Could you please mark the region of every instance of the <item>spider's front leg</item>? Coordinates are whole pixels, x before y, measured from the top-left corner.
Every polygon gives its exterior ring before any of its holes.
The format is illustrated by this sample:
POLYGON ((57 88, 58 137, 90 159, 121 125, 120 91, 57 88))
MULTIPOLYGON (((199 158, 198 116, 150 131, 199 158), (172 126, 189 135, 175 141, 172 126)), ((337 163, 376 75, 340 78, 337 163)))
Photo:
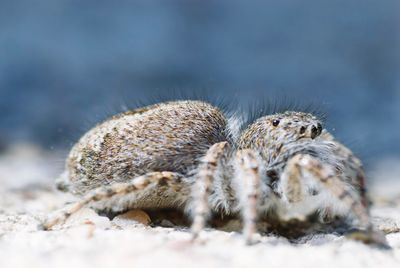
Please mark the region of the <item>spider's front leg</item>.
POLYGON ((235 181, 236 185, 236 189, 242 214, 243 224, 243 234, 247 244, 253 244, 253 235, 257 232, 256 223, 258 214, 258 210, 257 210, 262 188, 260 167, 262 167, 261 162, 258 156, 253 150, 245 149, 237 152, 235 169, 236 171, 235 181))
POLYGON ((48 230, 57 224, 65 222, 71 215, 92 202, 100 201, 109 199, 117 195, 121 196, 136 192, 145 191, 149 187, 154 185, 167 186, 176 191, 178 191, 183 187, 182 182, 182 175, 174 172, 152 172, 135 178, 128 182, 122 183, 116 183, 106 186, 98 188, 88 193, 80 200, 62 210, 60 213, 48 219, 41 225, 41 229, 48 230))
POLYGON ((289 160, 281 177, 281 186, 283 194, 289 203, 294 204, 299 203, 311 195, 318 194, 325 191, 334 197, 351 211, 358 220, 361 227, 367 229, 371 227, 368 209, 362 203, 361 197, 351 185, 340 178, 340 174, 334 171, 333 168, 323 163, 317 159, 309 155, 303 154, 298 154, 289 160), (309 185, 319 185, 318 190, 309 185))
POLYGON ((353 186, 348 183, 342 178, 340 173, 338 173, 330 166, 323 163, 317 159, 309 155, 299 154, 290 159, 281 177, 281 185, 283 194, 289 203, 296 203, 301 202, 309 195, 318 194, 318 192, 313 194, 314 190, 307 189, 306 179, 310 179, 321 186, 320 191, 326 191, 336 199, 336 201, 332 200, 328 204, 324 204, 326 207, 318 209, 329 209, 336 206, 335 202, 339 201, 343 205, 356 217, 363 231, 358 233, 354 238, 369 243, 373 243, 386 246, 386 240, 384 236, 373 228, 370 218, 368 207, 364 205, 362 195, 355 190, 353 186), (365 235, 360 236, 361 233, 365 235))
POLYGON ((210 212, 209 198, 211 194, 213 181, 217 170, 221 160, 226 153, 229 147, 227 142, 221 142, 216 144, 215 144, 209 148, 205 156, 201 160, 201 162, 197 171, 197 180, 192 191, 193 193, 193 220, 191 228, 193 239, 197 238, 199 234, 204 228, 206 221, 209 216, 210 212))

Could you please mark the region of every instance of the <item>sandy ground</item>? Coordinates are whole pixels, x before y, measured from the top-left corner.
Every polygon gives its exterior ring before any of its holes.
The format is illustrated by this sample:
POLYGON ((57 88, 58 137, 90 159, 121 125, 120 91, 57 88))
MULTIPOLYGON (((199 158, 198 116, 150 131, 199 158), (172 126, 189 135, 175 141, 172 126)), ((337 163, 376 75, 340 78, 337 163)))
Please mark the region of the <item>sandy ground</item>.
POLYGON ((62 168, 62 154, 43 152, 31 146, 15 146, 0 157, 0 267, 157 267, 294 267, 400 267, 400 169, 400 161, 393 160, 378 164, 370 175, 375 178, 371 190, 375 203, 372 212, 376 225, 387 233, 386 237, 393 250, 382 250, 356 242, 335 234, 314 235, 304 237, 295 244, 282 237, 272 236, 258 236, 259 244, 247 247, 237 232, 227 232, 210 229, 203 233, 202 243, 191 244, 187 229, 158 227, 152 228, 122 216, 117 217, 112 220, 98 215, 90 209, 84 209, 72 217, 65 225, 53 231, 42 231, 37 229, 37 225, 52 211, 62 207, 67 202, 73 200, 72 196, 58 192, 53 189, 53 181, 62 168))

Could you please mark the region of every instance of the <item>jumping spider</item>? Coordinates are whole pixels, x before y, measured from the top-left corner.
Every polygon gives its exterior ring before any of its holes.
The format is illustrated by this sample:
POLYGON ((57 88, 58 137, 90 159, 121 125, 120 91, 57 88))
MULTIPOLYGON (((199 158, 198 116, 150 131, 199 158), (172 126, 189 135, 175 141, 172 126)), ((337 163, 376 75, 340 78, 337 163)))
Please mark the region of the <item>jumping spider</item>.
POLYGON ((66 169, 58 186, 82 197, 80 201, 65 209, 61 214, 46 221, 42 226, 46 229, 51 228, 84 206, 89 205, 99 210, 121 212, 129 209, 172 208, 184 211, 193 217, 192 231, 195 238, 203 228, 211 212, 223 215, 242 214, 244 238, 250 243, 255 232, 257 218, 273 215, 280 221, 287 221, 294 218, 303 219, 312 213, 319 215, 319 221, 324 223, 339 218, 366 232, 369 239, 377 239, 370 222, 365 194, 364 177, 361 163, 350 150, 338 142, 322 127, 321 123, 314 115, 301 112, 287 112, 260 117, 246 126, 238 127, 235 120, 228 119, 221 110, 208 103, 199 101, 175 101, 157 104, 116 115, 91 129, 73 146, 66 163, 66 169))

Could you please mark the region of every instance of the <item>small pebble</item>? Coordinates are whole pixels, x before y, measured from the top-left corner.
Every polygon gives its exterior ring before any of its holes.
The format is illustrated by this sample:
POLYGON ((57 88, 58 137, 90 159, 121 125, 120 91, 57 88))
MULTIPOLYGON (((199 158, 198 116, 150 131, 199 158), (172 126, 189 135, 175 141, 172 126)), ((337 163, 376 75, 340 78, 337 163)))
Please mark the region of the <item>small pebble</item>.
POLYGON ((160 222, 160 226, 162 227, 171 228, 175 227, 175 226, 171 221, 164 219, 160 222))
POLYGON ((147 226, 151 223, 151 220, 148 214, 142 210, 136 209, 135 210, 131 210, 123 214, 121 214, 115 217, 112 222, 117 225, 121 227, 127 227, 134 226, 139 223, 144 225, 147 226))
POLYGON ((379 230, 385 233, 386 234, 398 232, 400 231, 400 227, 395 220, 388 218, 382 218, 374 217, 372 221, 374 225, 379 230))
POLYGON ((86 208, 82 208, 77 212, 71 215, 71 217, 66 221, 66 225, 68 226, 85 225, 92 225, 96 227, 96 228, 107 229, 111 227, 111 223, 109 219, 108 218, 103 216, 99 216, 93 209, 86 208))

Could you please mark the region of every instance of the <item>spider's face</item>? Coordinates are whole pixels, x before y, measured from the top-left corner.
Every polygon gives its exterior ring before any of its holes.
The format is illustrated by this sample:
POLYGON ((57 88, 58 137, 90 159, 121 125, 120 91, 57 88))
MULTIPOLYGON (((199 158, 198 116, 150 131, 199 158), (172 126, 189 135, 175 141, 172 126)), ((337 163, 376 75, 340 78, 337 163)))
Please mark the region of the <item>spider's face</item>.
POLYGON ((300 139, 314 139, 320 135, 322 131, 322 125, 320 121, 314 116, 310 114, 301 112, 286 112, 282 114, 271 115, 260 119, 262 123, 265 132, 266 138, 271 140, 273 142, 282 141, 283 143, 296 141, 300 139))
POLYGON ((266 116, 260 118, 246 129, 243 132, 239 140, 239 148, 250 148, 255 149, 267 155, 273 154, 274 155, 278 153, 286 145, 297 141, 306 139, 313 140, 321 134, 322 130, 322 124, 316 117, 311 114, 300 112, 285 112, 285 113, 266 116))

